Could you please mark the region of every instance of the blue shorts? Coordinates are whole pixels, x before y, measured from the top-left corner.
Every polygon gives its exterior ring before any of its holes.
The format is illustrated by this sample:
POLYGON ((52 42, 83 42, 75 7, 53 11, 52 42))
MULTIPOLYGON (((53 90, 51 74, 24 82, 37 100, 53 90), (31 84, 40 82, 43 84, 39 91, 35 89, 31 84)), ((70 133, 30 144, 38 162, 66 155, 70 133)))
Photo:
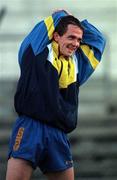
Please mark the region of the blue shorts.
POLYGON ((22 117, 18 117, 14 126, 12 134, 10 141, 9 151, 8 158, 12 157, 24 159, 30 162, 33 168, 39 167, 43 173, 59 171, 67 169, 73 166, 72 156, 71 153, 70 148, 70 144, 66 134, 60 130, 56 128, 49 126, 48 125, 25 116, 20 116, 22 117))

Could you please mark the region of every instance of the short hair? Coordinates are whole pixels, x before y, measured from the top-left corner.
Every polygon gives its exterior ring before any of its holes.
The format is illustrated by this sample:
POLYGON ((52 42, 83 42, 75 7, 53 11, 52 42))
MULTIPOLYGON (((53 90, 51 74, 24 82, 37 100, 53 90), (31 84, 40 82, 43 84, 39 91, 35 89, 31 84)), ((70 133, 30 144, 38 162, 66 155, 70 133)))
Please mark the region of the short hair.
POLYGON ((56 27, 54 32, 57 32, 61 37, 65 32, 66 34, 67 28, 68 30, 68 25, 72 24, 73 25, 78 26, 83 32, 84 30, 84 29, 81 23, 78 19, 71 15, 67 15, 67 16, 62 17, 58 23, 56 27))

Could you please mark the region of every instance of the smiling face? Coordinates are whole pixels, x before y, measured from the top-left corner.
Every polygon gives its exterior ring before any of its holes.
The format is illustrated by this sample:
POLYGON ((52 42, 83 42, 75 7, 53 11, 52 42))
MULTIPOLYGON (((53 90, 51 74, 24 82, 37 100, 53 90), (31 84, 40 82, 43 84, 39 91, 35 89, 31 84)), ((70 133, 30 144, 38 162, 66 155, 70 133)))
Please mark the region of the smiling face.
POLYGON ((66 57, 69 57, 70 56, 79 48, 81 40, 82 40, 83 32, 83 30, 79 27, 75 25, 71 24, 69 24, 67 28, 67 31, 61 36, 56 32, 54 32, 54 36, 53 36, 55 41, 58 43, 59 51, 60 55, 62 55, 66 57))

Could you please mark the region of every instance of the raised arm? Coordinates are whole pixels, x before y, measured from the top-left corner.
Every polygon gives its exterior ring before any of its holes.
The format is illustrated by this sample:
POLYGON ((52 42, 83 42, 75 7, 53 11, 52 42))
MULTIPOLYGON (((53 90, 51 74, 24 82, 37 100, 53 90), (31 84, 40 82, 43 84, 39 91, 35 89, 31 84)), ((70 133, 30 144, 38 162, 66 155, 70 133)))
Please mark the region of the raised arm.
POLYGON ((84 28, 83 42, 82 43, 79 49, 76 53, 76 54, 78 58, 78 62, 79 78, 79 84, 82 85, 90 76, 93 73, 100 61, 104 50, 105 44, 105 40, 103 36, 99 30, 89 23, 87 22, 89 21, 85 20, 81 22, 84 28))

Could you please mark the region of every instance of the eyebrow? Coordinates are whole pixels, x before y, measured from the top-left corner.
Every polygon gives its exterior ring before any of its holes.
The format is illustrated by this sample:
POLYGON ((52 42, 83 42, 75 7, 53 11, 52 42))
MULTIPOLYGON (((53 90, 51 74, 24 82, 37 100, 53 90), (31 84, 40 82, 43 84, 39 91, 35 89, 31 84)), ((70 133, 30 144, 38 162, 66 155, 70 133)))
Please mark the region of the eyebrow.
POLYGON ((77 38, 77 37, 73 35, 69 35, 68 38, 76 39, 74 38, 76 38, 81 41, 83 39, 81 38, 77 38))

